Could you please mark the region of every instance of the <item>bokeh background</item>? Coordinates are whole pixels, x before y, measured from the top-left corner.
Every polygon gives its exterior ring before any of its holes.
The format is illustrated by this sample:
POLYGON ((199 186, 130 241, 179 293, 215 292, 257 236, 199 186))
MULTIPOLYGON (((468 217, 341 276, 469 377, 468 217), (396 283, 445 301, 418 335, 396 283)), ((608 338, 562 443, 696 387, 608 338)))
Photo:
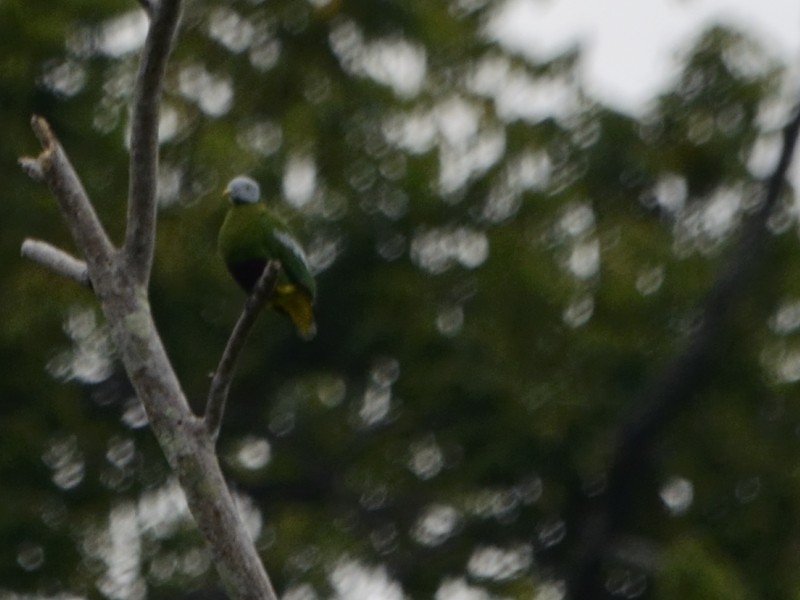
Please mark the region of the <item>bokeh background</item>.
MULTIPOLYGON (((215 252, 216 233, 226 208, 220 193, 229 177, 246 172, 257 178, 270 201, 284 205, 308 251, 319 285, 318 338, 304 344, 280 315, 263 315, 241 359, 219 445, 222 463, 266 565, 283 600, 518 599, 554 600, 563 597, 563 579, 581 544, 586 509, 603 491, 615 438, 654 377, 689 345, 703 303, 778 158, 781 128, 790 115, 797 83, 787 58, 746 28, 712 24, 684 41, 661 91, 629 112, 588 93, 580 45, 542 54, 501 40, 495 28, 502 4, 483 0, 187 0, 181 34, 168 71, 161 123, 160 221, 151 297, 160 331, 188 396, 198 409, 243 299, 215 252)), ((92 294, 19 257, 21 240, 30 236, 73 248, 51 197, 16 167, 17 157, 39 151, 28 125, 32 112, 46 116, 64 144, 109 230, 118 241, 125 225, 127 110, 146 19, 130 0, 0 0, 0 174, 5 186, 0 212, 0 599, 222 599, 214 568, 115 355, 92 294)), ((800 248, 794 188, 789 186, 769 221, 768 242, 707 365, 708 383, 658 428, 648 469, 632 488, 624 529, 603 558, 604 593, 608 598, 797 599, 800 580, 800 248)))

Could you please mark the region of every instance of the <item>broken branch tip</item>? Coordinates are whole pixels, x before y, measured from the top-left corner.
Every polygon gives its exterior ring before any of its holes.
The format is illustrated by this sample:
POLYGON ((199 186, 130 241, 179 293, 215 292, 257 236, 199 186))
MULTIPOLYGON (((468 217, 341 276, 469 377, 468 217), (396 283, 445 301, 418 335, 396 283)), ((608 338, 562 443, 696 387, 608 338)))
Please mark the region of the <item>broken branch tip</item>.
POLYGON ((55 139, 49 124, 45 118, 39 115, 34 114, 31 118, 31 126, 37 138, 44 148, 48 149, 54 145, 55 139))

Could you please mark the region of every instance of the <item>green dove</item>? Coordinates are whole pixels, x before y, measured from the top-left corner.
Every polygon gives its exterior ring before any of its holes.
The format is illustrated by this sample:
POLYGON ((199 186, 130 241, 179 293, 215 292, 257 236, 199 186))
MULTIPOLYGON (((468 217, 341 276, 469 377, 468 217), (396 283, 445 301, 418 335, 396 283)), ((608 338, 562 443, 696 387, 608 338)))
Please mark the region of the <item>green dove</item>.
POLYGON ((218 238, 219 251, 232 277, 247 293, 251 292, 269 260, 279 260, 281 267, 274 291, 267 301, 268 306, 288 316, 303 339, 312 339, 317 331, 313 309, 316 293, 316 286, 304 251, 282 218, 261 201, 259 185, 251 177, 237 176, 229 182, 225 190, 231 204, 221 227, 218 238))

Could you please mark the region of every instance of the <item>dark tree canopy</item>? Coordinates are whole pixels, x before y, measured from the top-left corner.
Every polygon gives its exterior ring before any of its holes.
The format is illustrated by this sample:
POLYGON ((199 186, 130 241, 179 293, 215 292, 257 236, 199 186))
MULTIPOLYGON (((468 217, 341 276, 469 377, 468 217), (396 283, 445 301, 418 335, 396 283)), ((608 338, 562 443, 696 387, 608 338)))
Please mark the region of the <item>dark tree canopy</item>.
MULTIPOLYGON (((637 118, 601 105, 581 91, 578 50, 537 62, 506 52, 484 33, 494 4, 485 1, 195 0, 186 5, 180 37, 168 69, 161 125, 160 215, 150 299, 163 339, 191 403, 201 409, 212 371, 244 299, 215 252, 216 235, 224 213, 223 186, 233 174, 250 173, 274 202, 284 202, 318 277, 318 334, 310 344, 299 340, 286 320, 264 313, 239 363, 219 441, 223 465, 278 592, 286 599, 557 598, 586 541, 587 522, 605 492, 620 430, 648 399, 649 386, 691 344, 712 287, 736 253, 740 234, 762 203, 792 108, 784 65, 742 32, 712 27, 683 52, 680 77, 637 118)), ((145 14, 128 0, 0 2, 0 168, 8 194, 2 205, 0 329, 0 597, 217 598, 217 575, 122 370, 90 293, 18 258, 21 239, 30 233, 70 246, 51 199, 16 168, 16 159, 35 145, 27 125, 33 112, 51 121, 115 239, 124 235, 129 102, 145 14)), ((777 198, 756 263, 738 283, 725 321, 703 367, 703 379, 647 440, 646 466, 629 486, 622 515, 600 558, 601 592, 613 598, 790 599, 800 586, 798 452, 800 349, 800 262, 794 189, 788 186, 777 198)))

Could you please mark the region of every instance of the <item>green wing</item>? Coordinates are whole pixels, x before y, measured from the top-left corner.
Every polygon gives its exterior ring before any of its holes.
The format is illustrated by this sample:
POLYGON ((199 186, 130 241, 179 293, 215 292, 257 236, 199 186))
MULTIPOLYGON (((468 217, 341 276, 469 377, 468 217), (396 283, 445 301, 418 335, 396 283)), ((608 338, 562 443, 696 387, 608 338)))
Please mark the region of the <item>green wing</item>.
POLYGON ((316 286, 304 251, 299 243, 283 220, 266 209, 262 217, 265 221, 270 234, 265 240, 268 256, 279 260, 285 273, 290 280, 305 289, 313 301, 316 296, 316 286))
POLYGON ((221 228, 218 240, 219 250, 230 271, 234 272, 243 265, 253 266, 260 272, 267 260, 279 260, 282 266, 281 279, 287 279, 304 289, 313 301, 316 295, 316 287, 304 251, 284 221, 262 203, 244 205, 235 205, 230 208, 221 228))

